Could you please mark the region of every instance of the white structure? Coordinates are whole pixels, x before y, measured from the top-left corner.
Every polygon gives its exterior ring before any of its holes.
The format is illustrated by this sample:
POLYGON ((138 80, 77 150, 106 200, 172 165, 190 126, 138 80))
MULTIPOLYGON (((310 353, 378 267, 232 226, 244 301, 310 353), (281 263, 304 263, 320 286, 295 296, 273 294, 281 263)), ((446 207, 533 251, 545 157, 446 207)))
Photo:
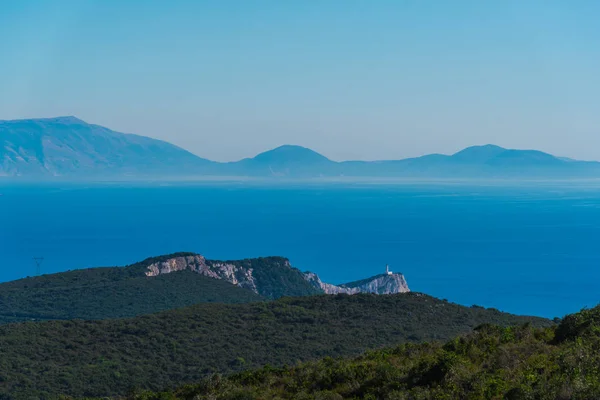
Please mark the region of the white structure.
POLYGON ((389 270, 389 265, 386 264, 386 275, 391 275, 393 274, 392 271, 389 270))

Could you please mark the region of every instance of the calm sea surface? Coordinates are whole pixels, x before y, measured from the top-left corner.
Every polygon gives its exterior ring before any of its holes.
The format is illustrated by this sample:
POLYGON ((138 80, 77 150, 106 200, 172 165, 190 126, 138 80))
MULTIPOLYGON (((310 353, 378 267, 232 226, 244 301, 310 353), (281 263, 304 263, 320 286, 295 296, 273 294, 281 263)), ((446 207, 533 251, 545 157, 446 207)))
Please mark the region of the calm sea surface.
POLYGON ((393 271, 404 273, 411 289, 467 305, 477 304, 516 313, 555 317, 600 303, 600 183, 583 182, 567 184, 488 185, 484 184, 318 184, 269 186, 247 183, 177 184, 19 185, 0 183, 0 282, 35 274, 32 256, 43 256, 42 273, 48 273, 86 267, 124 265, 152 256, 180 251, 193 251, 215 259, 233 259, 271 255, 287 256, 299 269, 317 272, 326 282, 341 283, 366 277, 383 272, 387 262, 393 271))

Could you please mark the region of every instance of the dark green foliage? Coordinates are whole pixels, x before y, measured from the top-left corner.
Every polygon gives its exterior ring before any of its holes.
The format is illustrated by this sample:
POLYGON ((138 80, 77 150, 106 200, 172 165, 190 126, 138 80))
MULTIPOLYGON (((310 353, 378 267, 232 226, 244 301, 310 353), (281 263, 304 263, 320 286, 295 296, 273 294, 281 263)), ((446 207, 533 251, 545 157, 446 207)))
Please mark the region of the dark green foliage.
MULTIPOLYGON (((60 393, 77 396, 125 395, 132 388, 159 390, 197 381, 207 375, 240 371, 269 364, 278 367, 325 357, 354 356, 370 348, 378 348, 409 341, 444 340, 469 331, 483 323, 506 325, 530 323, 536 326, 550 326, 552 322, 539 318, 519 317, 492 310, 468 308, 417 293, 394 295, 325 295, 282 299, 275 301, 231 305, 221 304, 199 304, 191 307, 128 319, 92 321, 62 321, 30 322, 0 326, 0 397, 16 398, 47 397, 60 393)), ((322 385, 322 391, 336 388, 350 376, 365 377, 372 373, 360 368, 341 369, 329 377, 326 369, 317 376, 305 375, 302 381, 322 385)), ((423 375, 439 378, 455 366, 450 358, 438 367, 437 346, 433 344, 431 358, 418 365, 423 375)), ((269 369, 241 376, 257 385, 276 378, 269 369)), ((392 368, 383 366, 376 374, 382 379, 395 374, 392 368)), ((228 398, 253 398, 251 393, 242 388, 240 393, 228 398)), ((371 387, 379 387, 379 381, 371 381, 371 387)), ((339 363, 328 359, 331 366, 339 363)))
POLYGON ((578 313, 566 316, 559 325, 556 332, 556 341, 560 342, 590 335, 596 336, 600 336, 600 306, 592 309, 585 309, 578 313))
POLYGON ((205 378, 196 384, 182 387, 172 392, 155 393, 145 392, 131 395, 129 400, 184 399, 188 400, 279 399, 393 399, 420 400, 438 399, 477 400, 483 399, 510 400, 570 400, 600 399, 600 307, 566 317, 558 327, 537 328, 527 324, 516 327, 502 327, 486 324, 469 334, 457 337, 445 343, 405 344, 396 347, 370 351, 356 358, 327 358, 290 367, 274 368, 270 367, 234 374, 228 377, 216 375, 205 378))
POLYGON ((96 319, 129 317, 206 302, 239 303, 264 300, 262 297, 248 290, 237 287, 225 281, 210 278, 188 271, 184 271, 153 277, 147 277, 134 268, 119 268, 115 267, 80 270, 26 279, 0 284, 0 323, 30 320, 65 319, 96 319))

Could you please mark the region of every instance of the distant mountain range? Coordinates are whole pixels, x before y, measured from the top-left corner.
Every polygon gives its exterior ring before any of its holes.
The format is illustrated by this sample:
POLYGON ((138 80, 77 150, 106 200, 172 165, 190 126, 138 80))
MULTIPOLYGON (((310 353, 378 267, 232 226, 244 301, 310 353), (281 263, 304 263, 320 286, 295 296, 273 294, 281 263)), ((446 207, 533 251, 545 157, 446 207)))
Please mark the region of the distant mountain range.
POLYGON ((286 145, 262 153, 254 157, 234 162, 216 162, 201 158, 181 148, 166 142, 136 135, 119 133, 104 127, 87 123, 74 117, 58 117, 58 118, 0 121, 0 176, 35 178, 59 177, 92 179, 118 177, 141 178, 246 177, 312 178, 327 177, 428 178, 574 178, 600 178, 600 163, 574 160, 534 150, 522 150, 506 149, 495 145, 473 146, 452 155, 432 154, 409 159, 374 161, 352 161, 336 162, 312 150, 300 146, 286 145))

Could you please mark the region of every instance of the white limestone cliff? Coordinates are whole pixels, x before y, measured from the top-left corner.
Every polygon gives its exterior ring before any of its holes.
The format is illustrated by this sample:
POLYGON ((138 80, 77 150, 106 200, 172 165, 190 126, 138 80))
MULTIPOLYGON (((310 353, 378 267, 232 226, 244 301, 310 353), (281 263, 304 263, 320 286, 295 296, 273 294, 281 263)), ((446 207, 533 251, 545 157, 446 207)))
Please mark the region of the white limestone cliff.
POLYGON ((216 279, 222 279, 238 286, 249 289, 258 294, 258 292, 252 268, 245 268, 226 263, 212 263, 208 265, 205 258, 200 255, 191 255, 189 256, 181 256, 172 258, 165 261, 157 262, 149 265, 145 274, 150 277, 179 271, 188 270, 216 279))
POLYGON ((306 272, 305 279, 315 286, 319 288, 326 294, 336 294, 343 293, 350 294, 363 293, 386 294, 402 293, 411 292, 404 276, 398 273, 382 274, 367 279, 338 286, 322 282, 316 273, 306 272))
MULTIPOLYGON (((238 286, 249 289, 256 293, 259 293, 256 280, 253 274, 253 269, 224 262, 208 262, 202 255, 188 255, 184 256, 178 256, 148 265, 145 272, 146 276, 151 277, 186 270, 198 273, 212 278, 224 280, 238 286)), ((405 278, 402 274, 389 272, 366 279, 341 285, 335 285, 323 282, 316 273, 309 272, 297 272, 318 292, 329 294, 348 294, 365 293, 384 294, 405 293, 410 291, 405 278)), ((281 262, 281 268, 292 268, 288 261, 281 262)))

